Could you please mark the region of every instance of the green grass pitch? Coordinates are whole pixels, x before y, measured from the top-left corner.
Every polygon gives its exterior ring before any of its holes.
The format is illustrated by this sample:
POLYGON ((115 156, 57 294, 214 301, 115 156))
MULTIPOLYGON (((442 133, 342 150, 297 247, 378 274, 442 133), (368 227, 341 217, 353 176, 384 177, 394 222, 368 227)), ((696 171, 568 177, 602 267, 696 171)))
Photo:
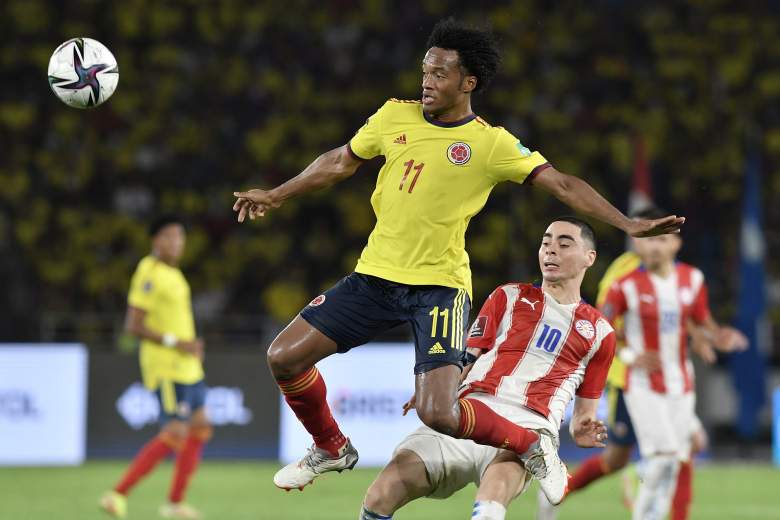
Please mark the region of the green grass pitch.
MULTIPOLYGON (((189 492, 188 500, 203 511, 210 520, 353 520, 357 517, 363 493, 379 470, 371 469, 325 475, 303 491, 282 492, 274 487, 271 480, 276 464, 239 462, 207 462, 202 464, 189 492)), ((116 481, 125 467, 126 461, 90 462, 79 468, 0 468, 0 520, 83 520, 107 518, 96 507, 99 495, 116 481)), ((694 498, 691 518, 711 520, 780 519, 780 470, 767 465, 701 465, 696 468, 694 498)), ((609 478, 595 484, 578 496, 572 496, 562 508, 560 519, 597 520, 625 519, 630 517, 620 502, 620 484, 617 478, 609 478)), ((445 501, 424 499, 408 505, 395 515, 397 520, 469 519, 475 487, 471 486, 445 501)), ((156 509, 165 498, 171 473, 171 463, 161 466, 135 489, 130 499, 129 519, 151 520, 157 518, 156 509)), ((536 486, 509 508, 508 519, 534 519, 536 486)))

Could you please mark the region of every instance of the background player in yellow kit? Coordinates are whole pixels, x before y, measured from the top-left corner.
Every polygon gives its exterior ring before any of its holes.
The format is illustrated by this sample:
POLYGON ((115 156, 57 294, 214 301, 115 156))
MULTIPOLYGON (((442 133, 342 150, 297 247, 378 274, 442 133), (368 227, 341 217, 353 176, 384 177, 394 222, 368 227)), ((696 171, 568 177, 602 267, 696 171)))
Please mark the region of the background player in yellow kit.
POLYGON ((416 410, 423 423, 441 433, 469 438, 478 443, 507 448, 525 457, 535 457, 555 448, 551 440, 501 418, 485 406, 475 410, 467 422, 456 400, 471 293, 469 259, 465 249, 465 232, 471 218, 482 209, 494 185, 504 181, 532 184, 546 190, 574 209, 639 237, 676 231, 685 219, 672 216, 652 221, 631 221, 582 180, 557 171, 539 152, 533 152, 505 129, 492 126, 472 113, 471 94, 484 90, 496 72, 501 57, 491 33, 463 26, 450 19, 438 23, 432 32, 422 64, 421 101, 388 100, 346 145, 322 154, 299 175, 276 188, 235 193, 239 221, 260 216, 290 198, 343 180, 354 174, 363 161, 382 155, 385 159, 371 201, 377 221, 354 272, 311 302, 270 345, 267 357, 272 372, 293 411, 314 439, 314 445, 303 459, 280 470, 273 480, 281 489, 302 488, 323 472, 350 469, 359 456, 337 425, 327 405, 325 384, 314 364, 325 357, 364 344, 381 332, 404 322, 412 325, 416 347, 416 410))
POLYGON ((144 385, 156 394, 159 399, 161 432, 141 449, 118 484, 101 498, 100 505, 108 513, 121 518, 127 515, 127 495, 135 484, 171 453, 176 453, 175 468, 167 503, 160 507, 160 515, 166 518, 200 518, 200 513, 182 501, 189 481, 198 464, 203 446, 211 437, 211 428, 205 413, 206 388, 202 364, 204 343, 196 337, 191 305, 190 288, 178 265, 185 248, 186 234, 183 225, 176 217, 166 216, 157 220, 151 225, 152 253, 141 260, 131 281, 125 330, 140 339, 140 364, 144 385))

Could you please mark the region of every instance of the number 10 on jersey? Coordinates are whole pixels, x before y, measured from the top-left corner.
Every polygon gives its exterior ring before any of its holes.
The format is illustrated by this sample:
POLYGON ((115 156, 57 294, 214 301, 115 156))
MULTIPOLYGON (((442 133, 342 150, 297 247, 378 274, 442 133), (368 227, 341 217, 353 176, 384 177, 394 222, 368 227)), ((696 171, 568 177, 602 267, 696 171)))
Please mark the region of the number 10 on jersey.
POLYGON ((416 173, 412 179, 408 189, 408 193, 411 194, 424 167, 424 163, 417 163, 415 166, 415 162, 412 158, 410 160, 402 164, 405 166, 405 171, 403 175, 399 186, 399 190, 403 190, 404 186, 411 171, 414 169, 416 173))

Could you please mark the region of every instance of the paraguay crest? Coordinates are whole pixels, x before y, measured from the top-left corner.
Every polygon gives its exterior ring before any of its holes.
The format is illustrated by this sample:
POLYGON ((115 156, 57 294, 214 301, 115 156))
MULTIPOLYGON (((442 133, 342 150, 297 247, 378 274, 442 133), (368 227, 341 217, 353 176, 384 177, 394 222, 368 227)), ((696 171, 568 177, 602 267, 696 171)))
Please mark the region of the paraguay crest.
POLYGON ((448 147, 447 152, 447 156, 450 162, 457 165, 463 165, 469 161, 471 154, 471 150, 469 145, 463 142, 455 142, 448 147))
POLYGON ((592 323, 586 320, 578 320, 575 324, 575 328, 580 335, 589 340, 595 336, 595 329, 592 323))

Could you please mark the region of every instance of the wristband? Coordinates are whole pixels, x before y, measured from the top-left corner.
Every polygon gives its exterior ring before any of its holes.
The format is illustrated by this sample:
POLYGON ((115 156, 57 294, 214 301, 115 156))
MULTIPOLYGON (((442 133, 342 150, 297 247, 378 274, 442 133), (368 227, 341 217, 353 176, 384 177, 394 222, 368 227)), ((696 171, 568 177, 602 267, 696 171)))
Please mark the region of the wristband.
POLYGON ((478 358, 478 357, 471 353, 467 351, 464 351, 464 353, 462 357, 462 362, 464 367, 468 365, 473 364, 478 358))
POLYGON ((161 343, 166 347, 171 348, 175 348, 178 342, 178 338, 174 334, 170 333, 166 333, 162 335, 162 339, 161 343))
POLYGON ((634 364, 638 356, 636 352, 628 348, 623 347, 618 352, 618 357, 624 364, 629 366, 634 364))

